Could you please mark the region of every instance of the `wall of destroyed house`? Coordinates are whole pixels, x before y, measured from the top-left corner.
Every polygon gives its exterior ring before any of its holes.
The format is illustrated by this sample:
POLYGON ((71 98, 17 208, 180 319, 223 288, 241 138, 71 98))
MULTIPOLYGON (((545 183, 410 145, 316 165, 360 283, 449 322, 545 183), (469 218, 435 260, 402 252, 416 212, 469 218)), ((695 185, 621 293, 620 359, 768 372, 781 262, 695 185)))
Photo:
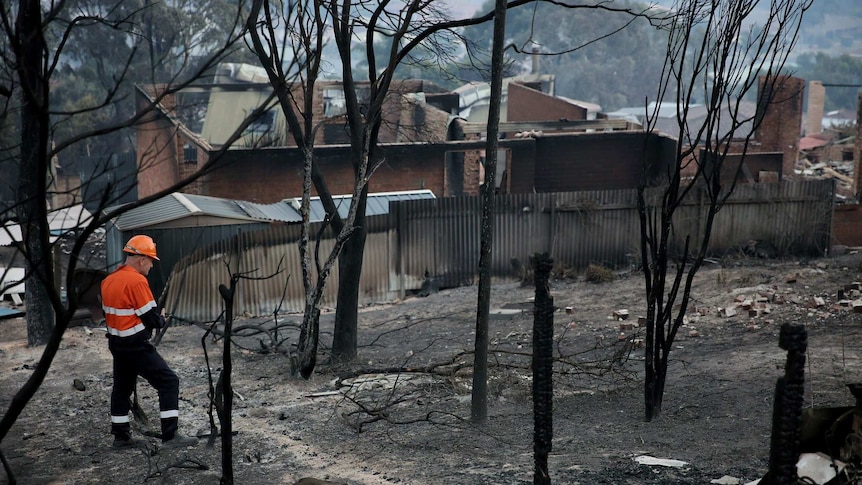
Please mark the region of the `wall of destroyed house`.
MULTIPOLYGON (((799 151, 799 140, 802 128, 803 98, 806 80, 790 76, 782 75, 777 77, 772 95, 772 100, 768 106, 762 106, 760 102, 757 107, 758 115, 763 118, 755 133, 755 139, 761 146, 754 151, 765 152, 782 152, 784 156, 782 172, 787 176, 793 175, 795 169, 799 151)), ((759 81, 759 88, 758 93, 759 99, 764 99, 770 94, 765 91, 767 78, 763 75, 759 81)))
MULTIPOLYGON (((176 163, 177 157, 175 135, 177 130, 172 120, 159 110, 150 110, 151 102, 141 93, 136 90, 136 98, 139 113, 145 113, 136 128, 138 179, 138 197, 143 198, 156 193, 174 184, 179 181, 176 163)), ((161 105, 168 113, 174 108, 175 100, 174 96, 165 96, 161 101, 161 105)), ((147 86, 148 94, 153 97, 161 87, 157 86, 147 86)))
MULTIPOLYGON (((754 183, 775 183, 780 181, 784 178, 783 169, 783 152, 758 152, 734 153, 721 154, 722 162, 720 177, 722 184, 727 185, 736 180, 737 184, 754 183)), ((698 163, 703 165, 705 173, 709 173, 714 169, 712 164, 716 157, 712 156, 705 150, 701 149, 697 160, 692 159, 690 164, 692 176, 696 172, 698 163)))
POLYGON ((648 174, 649 179, 657 181, 661 179, 664 163, 673 159, 675 141, 668 137, 640 132, 604 132, 560 135, 544 135, 536 140, 534 161, 529 163, 517 156, 512 156, 510 186, 511 193, 553 192, 577 190, 600 190, 629 189, 637 187, 641 181, 644 157, 654 161, 648 174))
POLYGON ((853 157, 854 163, 850 189, 851 195, 855 195, 855 203, 837 205, 834 214, 834 243, 852 247, 862 246, 862 207, 860 203, 862 199, 862 92, 857 95, 857 116, 855 126, 855 139, 853 145, 853 157))
MULTIPOLYGON (((207 175, 205 184, 207 196, 245 200, 260 203, 275 203, 287 197, 302 195, 302 163, 298 159, 267 155, 265 149, 252 154, 248 152, 246 158, 240 159, 235 156, 225 156, 219 169, 207 175)), ((443 194, 445 182, 444 165, 441 158, 440 163, 428 163, 424 160, 409 159, 389 156, 374 174, 369 183, 370 192, 387 192, 408 190, 429 189, 436 195, 443 194)), ((326 174, 326 184, 333 195, 352 194, 355 183, 352 165, 341 156, 329 157, 320 157, 317 162, 321 172, 326 174)))
POLYGON ((832 244, 839 245, 850 247, 858 247, 862 246, 862 230, 860 230, 862 218, 862 206, 855 204, 842 204, 836 205, 833 215, 833 237, 832 244))
POLYGON ((552 95, 544 93, 515 82, 508 82, 507 87, 507 94, 506 115, 504 121, 520 121, 529 122, 540 121, 587 120, 587 109, 572 103, 563 102, 558 98, 552 95))
MULTIPOLYGON (((187 134, 181 134, 175 138, 177 145, 175 149, 178 156, 177 163, 178 179, 185 180, 193 175, 208 162, 209 156, 206 143, 198 139, 187 134)), ((205 175, 197 178, 182 189, 185 193, 201 195, 205 189, 207 176, 205 175)))
POLYGON ((856 133, 854 147, 854 158, 855 162, 854 173, 854 192, 856 196, 857 202, 862 201, 862 93, 859 93, 857 100, 857 108, 856 133))

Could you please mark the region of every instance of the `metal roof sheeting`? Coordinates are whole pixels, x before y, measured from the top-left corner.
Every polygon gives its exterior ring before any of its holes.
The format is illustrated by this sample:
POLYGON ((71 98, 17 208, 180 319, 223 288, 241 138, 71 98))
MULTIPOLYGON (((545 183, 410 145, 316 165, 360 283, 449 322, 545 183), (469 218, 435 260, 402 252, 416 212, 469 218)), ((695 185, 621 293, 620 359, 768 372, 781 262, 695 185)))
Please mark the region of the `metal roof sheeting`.
POLYGON ((301 216, 298 211, 284 201, 271 204, 262 204, 244 201, 236 201, 237 205, 252 217, 261 220, 276 221, 292 223, 297 222, 301 222, 301 216))
MULTIPOLYGON (((387 192, 373 193, 368 195, 366 206, 366 216, 384 215, 389 213, 389 204, 394 201, 415 200, 435 199, 436 198, 432 191, 427 189, 422 190, 387 192)), ((323 221, 326 214, 319 197, 313 197, 309 200, 311 204, 309 217, 311 222, 318 222, 323 221)), ((350 207, 351 195, 332 196, 341 217, 346 218, 350 207)), ((302 198, 297 196, 297 198, 285 199, 298 213, 300 209, 302 198)))
MULTIPOLYGON (((296 223, 301 222, 300 206, 302 198, 294 198, 271 204, 263 204, 191 194, 173 193, 150 203, 130 210, 116 218, 114 222, 119 230, 126 231, 156 226, 192 216, 206 216, 236 223, 240 221, 253 222, 275 222, 296 223)), ((416 190, 412 191, 389 192, 369 194, 367 199, 366 216, 389 214, 389 202, 406 200, 435 199, 431 190, 416 190)), ((324 221, 325 211, 319 197, 313 197, 311 201, 310 222, 324 221)), ((341 217, 346 217, 350 206, 351 195, 333 196, 341 217)))
POLYGON ((299 220, 295 212, 289 214, 284 211, 277 211, 267 210, 263 205, 240 201, 190 194, 174 193, 147 204, 130 210, 115 219, 115 225, 122 231, 151 227, 192 216, 207 216, 226 220, 236 223, 237 221, 252 222, 268 221, 295 222, 299 220))
MULTIPOLYGON (((58 236, 62 236, 71 231, 83 228, 91 222, 93 216, 82 204, 59 209, 48 213, 48 220, 49 228, 51 233, 50 242, 54 242, 58 236)), ((0 227, 0 246, 8 246, 22 241, 21 227, 18 224, 10 223, 0 227)))

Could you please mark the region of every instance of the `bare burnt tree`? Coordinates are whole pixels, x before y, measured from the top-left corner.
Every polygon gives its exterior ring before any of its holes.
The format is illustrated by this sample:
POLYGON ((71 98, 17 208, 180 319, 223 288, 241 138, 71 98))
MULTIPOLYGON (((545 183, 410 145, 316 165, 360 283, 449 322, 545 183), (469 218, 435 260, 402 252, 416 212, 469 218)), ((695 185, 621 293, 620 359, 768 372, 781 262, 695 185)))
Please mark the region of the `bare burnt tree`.
POLYGON ((491 257, 494 228, 494 219, 499 126, 502 96, 503 69, 504 65, 506 4, 505 0, 497 0, 495 4, 491 70, 491 91, 488 117, 484 182, 481 189, 482 209, 480 237, 479 281, 477 303, 476 336, 474 346, 474 369, 471 402, 471 417, 475 423, 483 423, 487 421, 488 331, 490 307, 491 269, 491 257))
MULTIPOLYGON (((491 74, 491 92, 486 132, 487 139, 486 150, 486 157, 484 165, 485 177, 481 192, 482 202, 478 296, 477 303, 476 336, 474 348, 474 368, 471 407, 471 416, 474 422, 483 423, 487 420, 488 324, 490 309, 490 273, 491 257, 494 228, 493 224, 495 205, 497 156, 498 150, 499 125, 505 58, 505 23, 506 11, 514 5, 501 0, 497 0, 493 13, 494 23, 492 47, 491 74)), ((605 10, 609 13, 622 13, 628 15, 631 19, 626 25, 640 17, 653 19, 653 15, 647 11, 613 7, 609 4, 588 5, 566 4, 563 8, 585 8, 605 10)), ((579 49, 582 45, 551 55, 557 55, 579 49)), ((605 36, 609 36, 625 27, 619 27, 608 32, 605 36)), ((509 46, 518 52, 522 52, 523 47, 509 46)), ((661 19, 662 15, 656 15, 655 19, 661 19)))
MULTIPOLYGON (((225 304, 224 317, 222 368, 215 389, 211 389, 211 408, 215 407, 221 428, 221 442, 222 474, 220 480, 221 484, 230 485, 234 483, 233 459, 233 424, 232 417, 234 392, 232 382, 233 365, 232 350, 233 343, 234 305, 236 290, 240 280, 258 280, 271 278, 276 276, 280 273, 280 269, 273 275, 262 277, 254 277, 255 270, 240 273, 239 268, 232 269, 230 261, 226 261, 226 266, 230 274, 229 285, 221 284, 217 288, 225 304)), ((213 428, 209 443, 213 443, 215 430, 213 428)), ((234 252, 239 255, 239 248, 234 252)), ((236 260, 241 261, 237 256, 236 260)))
MULTIPOLYGON (((299 370, 302 375, 309 375, 315 364, 318 334, 319 302, 330 270, 336 260, 338 265, 338 291, 332 352, 334 361, 351 361, 357 354, 357 327, 359 287, 366 235, 365 211, 370 178, 386 158, 378 145, 381 128, 385 125, 385 106, 399 91, 395 72, 400 65, 423 62, 419 53, 448 57, 460 38, 456 29, 490 20, 493 14, 474 19, 450 20, 434 1, 414 0, 408 2, 328 1, 319 0, 294 2, 287 6, 263 0, 255 0, 248 21, 254 50, 266 70, 285 116, 291 136, 304 157, 304 208, 313 186, 325 207, 333 232, 337 235, 335 249, 312 269, 308 246, 311 236, 306 228, 303 237, 303 264, 306 304, 300 341, 299 370), (312 109, 316 82, 321 74, 321 56, 326 38, 336 45, 341 63, 339 74, 346 104, 342 118, 350 139, 349 155, 354 174, 354 188, 347 217, 339 215, 326 181, 326 175, 319 169, 314 149, 315 135, 320 126, 328 120, 313 119, 312 109), (294 59, 301 67, 294 73, 282 67, 286 58, 294 59), (390 47, 383 56, 378 56, 378 41, 385 38, 390 47), (356 52, 362 55, 363 72, 354 72, 356 52), (364 49, 358 49, 353 45, 357 39, 362 39, 364 49), (289 82, 293 75, 298 82, 289 82)), ((509 6, 523 5, 528 1, 509 2, 509 6)))
MULTIPOLYGON (((302 229, 299 248, 305 297, 305 304, 294 367, 303 377, 308 378, 316 365, 316 357, 319 341, 319 306, 330 273, 344 245, 354 231, 358 204, 352 203, 346 219, 341 219, 323 175, 315 162, 315 140, 318 130, 327 120, 314 119, 315 91, 321 71, 322 54, 330 16, 319 1, 300 1, 290 5, 264 0, 254 0, 247 22, 253 48, 267 74, 287 123, 287 128, 294 142, 303 155, 303 188, 301 209, 302 229), (309 213, 312 184, 317 191, 327 213, 327 221, 336 233, 335 244, 322 263, 320 259, 319 244, 314 252, 314 268, 312 264, 311 238, 309 213), (295 70, 284 67, 290 64, 284 59, 291 59, 295 70), (284 26, 284 35, 279 33, 279 26, 284 26)), ((361 193, 366 192, 367 176, 360 177, 352 201, 358 201, 361 193)))
MULTIPOLYGON (((145 10, 124 11, 119 3, 90 11, 73 8, 66 2, 47 3, 34 0, 22 0, 14 5, 9 1, 0 5, 0 51, 3 73, 0 105, 7 108, 20 106, 20 110, 3 113, 19 121, 20 127, 11 160, 19 175, 19 191, 12 195, 11 206, 1 209, 0 221, 14 220, 19 223, 23 237, 18 249, 25 266, 28 339, 31 345, 45 345, 42 355, 32 374, 17 392, 0 420, 0 444, 44 379, 79 303, 74 274, 87 239, 108 221, 127 211, 180 189, 214 169, 221 156, 263 110, 254 110, 215 155, 193 175, 160 192, 117 209, 106 210, 118 203, 110 191, 105 192, 93 216, 69 237, 69 262, 64 275, 56 274, 51 253, 59 251, 58 244, 51 241, 47 205, 50 194, 50 167, 55 156, 98 137, 114 134, 140 123, 160 107, 160 103, 214 69, 217 63, 232 51, 243 34, 239 8, 235 11, 233 25, 223 25, 225 34, 218 45, 199 59, 192 69, 186 62, 178 62, 150 101, 139 106, 137 111, 121 120, 92 126, 56 139, 57 123, 66 123, 77 115, 84 116, 109 107, 133 66, 143 62, 132 48, 118 69, 104 81, 109 84, 102 94, 72 111, 56 109, 52 104, 53 83, 59 76, 59 66, 66 62, 65 51, 74 45, 75 34, 81 29, 102 29, 123 34, 128 42, 119 47, 137 46, 147 35, 138 28, 136 20, 145 10), (57 280, 68 290, 64 302, 57 280)), ((4 461, 10 482, 14 482, 12 471, 4 461)), ((182 53, 175 49, 172 59, 183 58, 182 53)))
POLYGON ((647 304, 645 347, 645 417, 648 422, 660 415, 667 374, 668 359, 678 330, 683 323, 691 298, 692 283, 707 254, 714 218, 735 188, 740 171, 762 118, 744 108, 745 97, 760 89, 759 108, 781 101, 774 97, 786 77, 781 75, 790 52, 796 41, 803 14, 811 4, 811 0, 776 0, 753 2, 746 0, 680 0, 674 5, 672 18, 661 25, 668 33, 667 53, 662 79, 652 111, 646 113, 648 131, 655 127, 661 103, 668 103, 676 109, 676 151, 666 170, 659 169, 659 180, 647 180, 647 174, 657 172, 650 168, 651 160, 645 160, 643 180, 638 190, 638 204, 641 234, 640 249, 647 304), (696 191, 705 198, 705 207, 698 233, 682 234, 674 219, 684 200, 696 191), (689 122, 688 115, 696 106, 705 113, 694 125, 689 122), (752 24, 756 8, 764 15, 760 24, 752 24))

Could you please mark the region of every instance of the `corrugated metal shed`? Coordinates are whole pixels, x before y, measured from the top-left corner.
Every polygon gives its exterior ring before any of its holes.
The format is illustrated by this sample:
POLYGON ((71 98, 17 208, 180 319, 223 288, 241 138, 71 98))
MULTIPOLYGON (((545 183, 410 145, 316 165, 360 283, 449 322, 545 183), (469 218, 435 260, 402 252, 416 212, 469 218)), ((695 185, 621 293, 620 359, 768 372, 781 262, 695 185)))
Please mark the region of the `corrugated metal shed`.
MULTIPOLYGON (((369 194, 367 198, 366 211, 366 216, 384 215, 389 213, 389 206, 390 202, 410 200, 423 200, 436 198, 432 191, 426 189, 422 190, 387 192, 369 194)), ((309 217, 311 222, 318 222, 323 221, 326 213, 321 202, 319 197, 312 197, 310 200, 311 204, 309 217)), ((332 197, 338 209, 340 217, 345 218, 349 211, 352 195, 341 195, 332 197)), ((297 212, 300 210, 301 202, 301 197, 285 199, 297 212)))
MULTIPOLYGON (((298 199, 288 199, 272 204, 263 204, 189 194, 175 193, 131 210, 114 219, 107 225, 106 234, 108 267, 113 268, 123 261, 122 246, 134 234, 145 234, 151 236, 156 243, 161 260, 148 277, 155 294, 162 292, 176 263, 195 251, 241 235, 261 231, 276 223, 297 226, 301 221, 298 199)), ((369 194, 366 212, 368 216, 388 214, 390 201, 433 199, 435 195, 429 190, 369 194)), ((311 223, 320 223, 324 218, 325 213, 319 199, 315 197, 312 202, 311 223)), ((336 196, 342 216, 346 216, 351 196, 336 196)), ((298 230, 283 228, 291 234, 299 234, 298 230)), ((224 271, 223 267, 219 266, 213 271, 224 271)))

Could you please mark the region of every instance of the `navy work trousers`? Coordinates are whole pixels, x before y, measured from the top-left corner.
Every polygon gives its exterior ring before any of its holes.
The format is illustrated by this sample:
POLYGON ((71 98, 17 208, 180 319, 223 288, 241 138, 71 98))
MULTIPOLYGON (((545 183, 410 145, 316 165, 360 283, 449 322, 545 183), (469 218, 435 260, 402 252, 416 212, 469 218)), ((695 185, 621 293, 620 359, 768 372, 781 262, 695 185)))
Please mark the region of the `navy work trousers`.
POLYGON ((112 434, 125 438, 129 438, 129 428, 128 415, 131 405, 129 401, 139 375, 155 388, 158 394, 163 441, 175 437, 178 425, 179 379, 149 341, 151 332, 147 330, 128 337, 109 336, 109 348, 113 356, 113 386, 110 403, 110 410, 112 418, 112 434))

